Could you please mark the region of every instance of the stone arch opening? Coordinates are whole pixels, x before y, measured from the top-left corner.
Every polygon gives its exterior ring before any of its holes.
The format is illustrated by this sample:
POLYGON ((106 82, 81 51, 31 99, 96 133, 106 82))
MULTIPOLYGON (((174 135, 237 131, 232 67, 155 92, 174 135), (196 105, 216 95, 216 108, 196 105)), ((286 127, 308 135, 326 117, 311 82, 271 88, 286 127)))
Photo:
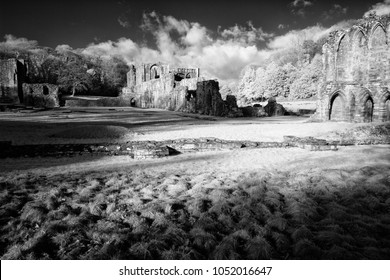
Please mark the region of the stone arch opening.
POLYGON ((369 44, 369 80, 374 81, 381 80, 385 80, 385 73, 384 69, 386 69, 387 57, 387 43, 385 30, 378 23, 374 28, 371 34, 369 44))
POLYGON ((49 96, 49 90, 47 86, 45 85, 43 85, 42 91, 43 95, 47 96, 48 94, 49 96))
POLYGON ((384 88, 381 93, 378 99, 378 115, 380 121, 390 121, 390 91, 386 88, 384 88))
POLYGON ((385 102, 385 108, 384 113, 385 111, 384 121, 390 121, 390 95, 387 100, 385 102))
POLYGON ((372 97, 370 96, 368 96, 363 104, 363 121, 366 122, 372 122, 373 118, 374 103, 372 97))
POLYGON ((330 101, 330 107, 329 116, 329 120, 341 121, 345 120, 345 99, 338 91, 337 93, 333 95, 330 101))
POLYGON ((179 82, 184 79, 185 79, 185 75, 182 73, 176 73, 174 76, 174 78, 175 82, 179 82))
POLYGON ((367 51, 367 40, 365 34, 360 30, 359 30, 353 35, 352 40, 352 58, 351 62, 352 70, 352 76, 354 81, 361 81, 364 79, 367 51))
POLYGON ((150 70, 150 78, 152 79, 156 79, 160 78, 160 72, 157 65, 153 65, 150 70))
POLYGON ((349 69, 350 50, 349 49, 348 43, 348 39, 346 35, 344 35, 340 40, 336 55, 336 77, 337 81, 343 81, 347 79, 348 79, 348 73, 347 69, 349 69))

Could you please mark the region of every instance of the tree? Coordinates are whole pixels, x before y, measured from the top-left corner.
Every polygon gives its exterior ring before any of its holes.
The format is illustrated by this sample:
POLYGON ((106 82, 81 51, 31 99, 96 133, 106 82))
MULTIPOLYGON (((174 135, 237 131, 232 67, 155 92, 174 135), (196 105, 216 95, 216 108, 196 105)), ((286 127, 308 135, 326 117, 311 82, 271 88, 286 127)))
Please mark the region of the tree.
POLYGON ((295 99, 309 98, 313 96, 317 95, 318 87, 321 80, 323 74, 322 71, 322 61, 321 56, 317 54, 313 59, 310 64, 300 70, 298 74, 298 78, 291 84, 290 91, 290 96, 295 99))
POLYGON ((116 96, 119 92, 122 87, 126 86, 126 75, 129 70, 129 66, 120 58, 112 57, 114 58, 106 59, 94 58, 96 69, 100 76, 101 81, 102 89, 105 95, 112 95, 116 96))
POLYGON ((80 60, 76 60, 66 64, 63 68, 59 69, 58 78, 58 82, 62 88, 66 91, 71 92, 71 96, 74 96, 76 92, 81 91, 86 91, 91 88, 93 83, 93 79, 92 75, 88 74, 86 65, 80 60))

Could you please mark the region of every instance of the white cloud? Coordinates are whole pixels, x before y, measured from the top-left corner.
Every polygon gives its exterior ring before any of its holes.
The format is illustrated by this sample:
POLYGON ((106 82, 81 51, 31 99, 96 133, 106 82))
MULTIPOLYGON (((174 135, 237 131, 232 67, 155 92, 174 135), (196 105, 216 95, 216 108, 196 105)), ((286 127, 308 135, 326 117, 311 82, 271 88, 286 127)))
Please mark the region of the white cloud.
POLYGON ((125 28, 127 28, 131 26, 129 22, 125 17, 121 16, 117 18, 117 20, 120 25, 125 28))
POLYGON ((29 40, 25 38, 18 38, 10 34, 8 34, 4 36, 5 41, 4 42, 0 42, 0 46, 1 48, 17 50, 30 50, 34 49, 38 47, 38 42, 34 40, 29 40))
POLYGON ((171 16, 161 16, 154 12, 148 14, 144 14, 141 27, 144 31, 152 34, 155 41, 156 49, 143 45, 141 45, 128 38, 121 38, 116 41, 110 41, 90 44, 83 50, 83 54, 99 56, 103 58, 109 58, 113 56, 122 57, 127 63, 142 62, 161 62, 168 63, 173 66, 196 67, 201 68, 202 75, 206 75, 208 78, 227 79, 237 79, 242 68, 249 63, 260 63, 268 57, 268 52, 260 49, 256 43, 271 37, 273 35, 262 31, 262 28, 255 28, 250 22, 247 27, 236 26, 219 31, 214 34, 204 26, 196 22, 192 22, 177 19, 171 16))
POLYGON ((344 7, 338 4, 334 4, 328 11, 323 12, 322 17, 326 20, 336 17, 342 16, 346 14, 348 10, 348 7, 344 7))
POLYGON ((260 41, 264 41, 267 39, 272 37, 273 35, 272 33, 268 33, 264 32, 261 28, 255 28, 251 22, 247 22, 247 26, 240 26, 236 25, 232 27, 220 31, 220 35, 225 39, 244 44, 255 44, 259 42, 260 41))
POLYGON ((327 28, 318 25, 316 26, 308 27, 304 29, 298 30, 294 30, 290 31, 283 35, 278 36, 271 40, 268 44, 269 49, 274 50, 286 49, 295 47, 299 46, 306 40, 311 40, 316 41, 324 36, 325 36, 335 29, 335 27, 327 28))
POLYGON ((292 13, 303 17, 305 16, 306 10, 308 7, 313 6, 313 2, 312 1, 304 0, 294 0, 294 1, 290 3, 290 5, 292 8, 292 13))
POLYGON ((310 1, 306 0, 294 0, 295 1, 291 2, 291 5, 294 7, 304 7, 311 6, 314 4, 310 1))
POLYGON ((73 51, 73 48, 66 44, 62 44, 64 45, 59 45, 54 49, 59 53, 65 53, 71 51, 73 51))
POLYGON ((374 13, 379 16, 386 15, 390 14, 390 0, 386 0, 384 1, 376 4, 372 6, 370 10, 365 13, 364 16, 366 16, 372 13, 374 13))

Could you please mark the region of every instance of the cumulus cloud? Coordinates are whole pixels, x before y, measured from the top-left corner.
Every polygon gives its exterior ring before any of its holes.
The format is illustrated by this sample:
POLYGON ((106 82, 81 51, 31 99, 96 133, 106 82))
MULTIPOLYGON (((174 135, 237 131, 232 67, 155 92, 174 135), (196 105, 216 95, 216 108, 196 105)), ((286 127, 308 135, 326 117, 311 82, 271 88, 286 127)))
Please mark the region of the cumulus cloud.
POLYGON ((220 34, 221 34, 222 38, 243 44, 255 44, 259 42, 260 41, 264 41, 269 38, 273 37, 273 35, 274 34, 265 32, 260 28, 255 28, 252 23, 253 22, 248 21, 247 26, 242 26, 236 25, 232 27, 223 30, 219 30, 220 34))
POLYGON ((314 4, 310 1, 306 0, 293 0, 295 1, 291 2, 291 5, 295 7, 304 7, 311 6, 314 4))
POLYGON ((116 41, 109 41, 91 44, 83 50, 83 54, 99 56, 103 58, 108 58, 115 56, 123 58, 127 63, 146 62, 159 62, 168 63, 173 66, 200 67, 202 74, 209 78, 215 78, 225 81, 238 79, 241 70, 248 64, 262 64, 275 53, 291 48, 296 48, 302 45, 305 40, 311 40, 316 41, 328 35, 331 31, 348 28, 353 25, 356 21, 343 21, 329 28, 318 25, 309 27, 299 30, 292 30, 279 36, 264 32, 261 28, 257 28, 249 21, 246 26, 237 25, 223 29, 219 27, 217 31, 213 32, 199 23, 182 20, 169 16, 161 16, 154 12, 144 14, 141 27, 144 31, 150 33, 155 41, 155 48, 145 44, 140 44, 128 38, 121 38, 116 41))
POLYGON ((338 4, 334 4, 329 10, 324 12, 322 15, 322 17, 326 20, 333 19, 331 18, 342 16, 346 14, 348 10, 348 7, 344 7, 338 4))
POLYGON ((38 46, 38 42, 34 40, 29 40, 25 38, 18 38, 10 34, 8 34, 4 36, 5 41, 4 42, 0 42, 0 47, 5 49, 16 50, 32 50, 37 48, 38 46))
POLYGON ((129 22, 126 18, 127 17, 121 16, 117 18, 117 20, 120 25, 125 28, 127 28, 131 26, 129 22))
POLYGON ((292 13, 303 17, 304 15, 305 17, 306 9, 307 8, 313 5, 313 2, 308 0, 294 0, 294 1, 290 3, 290 5, 292 8, 292 13))
POLYGON ((385 1, 378 3, 372 6, 370 10, 365 13, 364 16, 366 16, 374 13, 379 16, 390 14, 390 0, 385 0, 385 1))
POLYGON ((54 49, 59 53, 66 53, 74 50, 73 49, 73 48, 66 44, 61 44, 63 45, 59 45, 54 49))
POLYGON ((278 27, 278 29, 282 30, 289 27, 289 25, 283 24, 279 24, 278 27))
POLYGON ((328 34, 332 31, 336 29, 336 25, 330 28, 326 28, 322 26, 318 25, 309 27, 299 30, 292 30, 282 35, 276 37, 268 43, 267 47, 268 46, 270 50, 275 50, 286 49, 296 47, 301 45, 306 40, 310 40, 317 41, 328 34))
POLYGON ((116 41, 109 41, 98 43, 93 43, 86 47, 82 52, 83 54, 98 56, 102 58, 108 58, 115 56, 123 58, 127 63, 144 62, 154 62, 158 61, 168 63, 173 66, 197 67, 201 68, 202 74, 209 78, 215 78, 223 80, 237 79, 242 68, 249 63, 260 63, 266 59, 269 55, 269 51, 260 49, 256 44, 274 36, 265 32, 260 28, 255 28, 251 22, 244 27, 238 25, 215 32, 214 33, 199 23, 177 19, 171 16, 161 16, 154 12, 143 14, 143 21, 141 27, 144 31, 152 34, 155 41, 155 48, 146 45, 142 45, 128 38, 121 38, 116 41))

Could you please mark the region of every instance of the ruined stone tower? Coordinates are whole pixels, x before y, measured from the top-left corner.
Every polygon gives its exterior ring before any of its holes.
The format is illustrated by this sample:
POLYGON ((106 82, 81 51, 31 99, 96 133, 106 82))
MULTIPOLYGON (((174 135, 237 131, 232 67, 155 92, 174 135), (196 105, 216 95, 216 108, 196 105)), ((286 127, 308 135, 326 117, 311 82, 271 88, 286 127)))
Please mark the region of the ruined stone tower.
POLYGON ((7 59, 5 60, 0 60, 0 103, 7 103, 18 104, 23 102, 23 94, 22 85, 25 79, 26 73, 26 67, 23 60, 11 59, 7 59))
POLYGON ((328 120, 358 122, 385 121, 390 121, 390 16, 381 17, 371 16, 363 19, 358 24, 347 30, 333 32, 323 47, 324 79, 320 89, 316 115, 321 120, 328 120))

